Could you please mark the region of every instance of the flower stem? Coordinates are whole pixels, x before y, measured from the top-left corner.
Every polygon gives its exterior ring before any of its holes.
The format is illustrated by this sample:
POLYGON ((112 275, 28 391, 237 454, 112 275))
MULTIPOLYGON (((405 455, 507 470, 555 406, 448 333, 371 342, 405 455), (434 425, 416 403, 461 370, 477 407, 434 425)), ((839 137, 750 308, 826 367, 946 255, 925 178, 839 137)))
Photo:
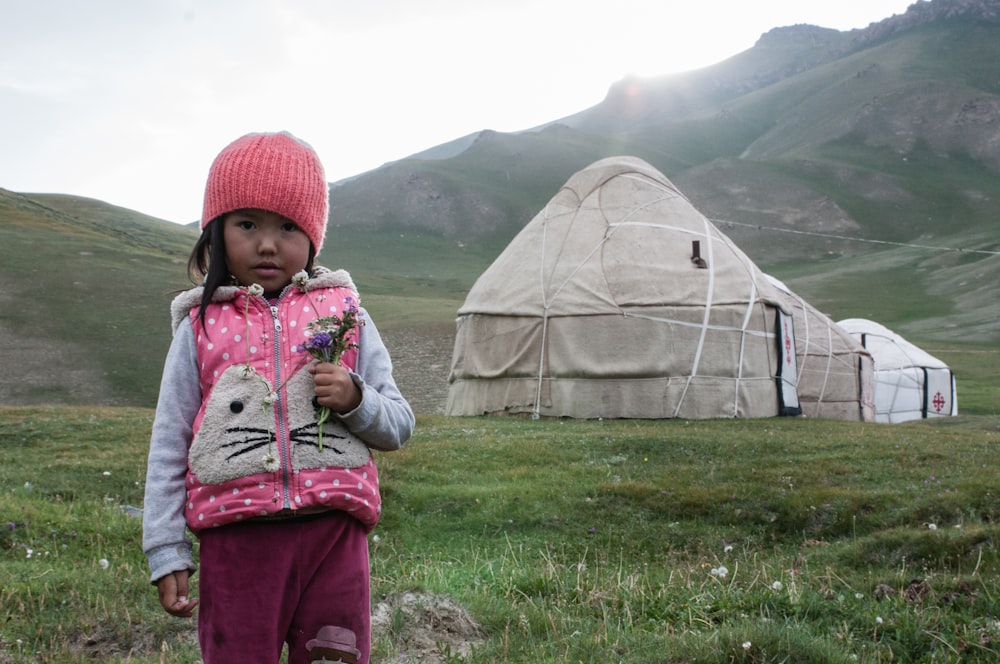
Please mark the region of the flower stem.
POLYGON ((317 421, 318 443, 318 450, 323 451, 323 424, 328 420, 331 413, 330 409, 325 406, 321 408, 319 417, 317 421))

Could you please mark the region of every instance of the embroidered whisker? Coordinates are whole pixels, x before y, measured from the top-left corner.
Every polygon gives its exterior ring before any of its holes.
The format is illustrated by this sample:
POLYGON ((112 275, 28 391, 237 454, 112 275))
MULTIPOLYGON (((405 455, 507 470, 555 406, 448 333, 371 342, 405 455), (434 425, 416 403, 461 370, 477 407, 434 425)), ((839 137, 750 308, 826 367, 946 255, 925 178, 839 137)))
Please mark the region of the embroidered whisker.
MULTIPOLYGON (((314 438, 309 440, 293 440, 292 442, 296 445, 310 446, 314 446, 317 444, 317 440, 318 439, 314 438)), ((328 441, 324 446, 324 450, 328 449, 332 451, 337 455, 341 455, 346 454, 338 448, 331 446, 328 441)), ((342 438, 344 437, 334 436, 338 438, 342 438)))
MULTIPOLYGON (((321 440, 319 432, 319 427, 317 423, 310 423, 290 430, 289 435, 291 441, 296 444, 317 444, 321 440)), ((335 439, 348 440, 345 436, 338 435, 334 433, 324 434, 335 439)), ((339 450, 334 448, 334 452, 338 454, 344 454, 339 450)))
POLYGON ((252 434, 241 439, 225 443, 220 444, 220 448, 232 448, 238 446, 245 446, 242 447, 225 458, 226 461, 253 451, 265 446, 270 446, 271 440, 271 435, 270 430, 253 427, 232 427, 225 429, 225 433, 230 436, 234 434, 252 434))
POLYGON ((234 452, 226 457, 225 460, 229 461, 235 458, 269 445, 270 441, 268 440, 262 440, 262 441, 254 443, 234 452))

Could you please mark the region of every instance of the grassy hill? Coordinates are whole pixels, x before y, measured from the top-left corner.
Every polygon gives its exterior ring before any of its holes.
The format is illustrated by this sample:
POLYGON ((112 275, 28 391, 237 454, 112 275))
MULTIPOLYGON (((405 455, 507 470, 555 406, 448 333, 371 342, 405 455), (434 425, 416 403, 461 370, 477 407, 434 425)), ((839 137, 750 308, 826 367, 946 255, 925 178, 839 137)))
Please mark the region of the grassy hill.
POLYGON ((169 319, 164 317, 170 291, 184 286, 186 255, 196 236, 191 230, 94 201, 66 196, 24 196, 0 190, 0 340, 0 355, 8 377, 0 388, 3 403, 129 404, 149 403, 156 389, 155 376, 169 338, 169 319))

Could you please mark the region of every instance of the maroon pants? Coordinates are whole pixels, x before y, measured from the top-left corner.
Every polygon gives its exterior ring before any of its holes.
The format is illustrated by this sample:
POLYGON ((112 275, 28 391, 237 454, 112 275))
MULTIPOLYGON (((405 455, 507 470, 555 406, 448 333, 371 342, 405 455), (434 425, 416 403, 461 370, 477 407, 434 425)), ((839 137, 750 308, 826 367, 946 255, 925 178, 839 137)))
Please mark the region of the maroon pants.
POLYGON ((358 664, 368 664, 370 647, 370 571, 365 526, 344 512, 334 511, 304 520, 247 522, 201 532, 198 631, 204 664, 277 664, 284 642, 289 646, 288 664, 309 664, 307 645, 325 625, 353 630, 360 655, 358 664))

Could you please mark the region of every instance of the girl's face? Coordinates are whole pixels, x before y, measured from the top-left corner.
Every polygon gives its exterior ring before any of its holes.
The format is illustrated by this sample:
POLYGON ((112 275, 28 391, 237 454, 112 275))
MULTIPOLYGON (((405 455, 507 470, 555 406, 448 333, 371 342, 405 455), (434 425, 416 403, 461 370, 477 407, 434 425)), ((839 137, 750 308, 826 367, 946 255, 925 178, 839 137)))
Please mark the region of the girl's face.
POLYGON ((275 213, 256 209, 242 209, 227 214, 222 218, 227 265, 230 272, 241 285, 248 286, 256 283, 263 287, 266 297, 276 297, 291 281, 293 275, 305 269, 309 259, 310 241, 303 231, 292 221, 275 213))

